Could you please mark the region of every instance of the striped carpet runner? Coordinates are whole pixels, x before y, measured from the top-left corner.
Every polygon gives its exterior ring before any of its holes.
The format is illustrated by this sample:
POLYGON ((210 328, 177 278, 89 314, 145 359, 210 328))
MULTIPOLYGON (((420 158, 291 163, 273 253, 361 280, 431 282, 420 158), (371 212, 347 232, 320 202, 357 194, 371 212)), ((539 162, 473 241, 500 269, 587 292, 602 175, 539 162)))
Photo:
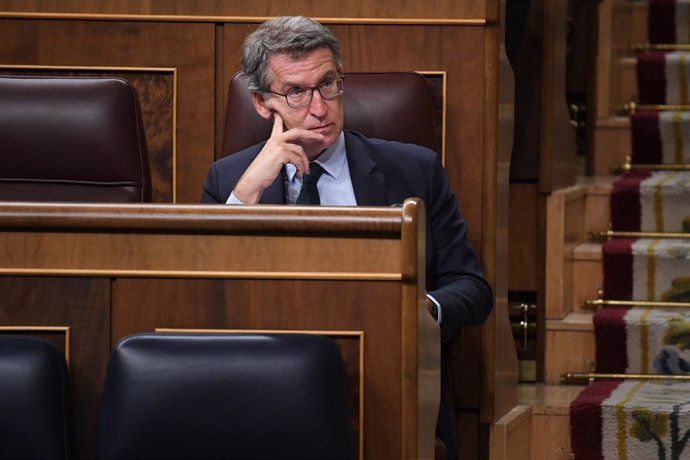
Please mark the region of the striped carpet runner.
POLYGON ((613 184, 610 201, 611 207, 611 221, 612 229, 617 231, 658 232, 673 233, 690 231, 690 199, 688 199, 688 190, 690 190, 690 171, 633 171, 624 175, 613 184))
POLYGON ((686 51, 652 51, 641 53, 637 57, 638 103, 643 105, 654 104, 688 104, 690 97, 688 93, 688 75, 690 75, 690 54, 686 51))
POLYGON ((623 460, 679 460, 688 458, 687 442, 690 435, 690 382, 647 381, 633 380, 620 381, 602 380, 588 386, 571 406, 571 440, 576 460, 618 459, 623 460))
MULTIPOLYGON (((690 458, 690 381, 643 379, 599 379, 590 384, 571 404, 571 447, 576 460, 605 459, 637 460, 660 459, 678 460, 690 458)), ((643 107, 630 116, 632 150, 630 161, 632 168, 614 183, 611 194, 611 230, 617 232, 690 233, 690 171, 681 170, 690 162, 690 113, 674 106, 661 111, 656 107, 643 107)), ((608 306, 600 309, 593 317, 596 349, 596 372, 610 374, 690 374, 690 308, 646 308, 638 306, 608 306)), ((604 299, 639 302, 690 302, 690 240, 677 237, 655 238, 639 237, 611 238, 602 245, 604 299)), ((690 51, 649 51, 637 53, 638 105, 690 105, 690 51)), ((649 43, 690 43, 690 0, 649 0, 649 43)))
MULTIPOLYGON (((690 372, 690 352, 688 348, 690 337, 690 312, 683 309, 605 308, 595 319, 595 325, 597 348, 596 359, 598 372, 636 374, 686 374, 690 372)), ((684 397, 690 397, 690 393, 684 397)))
POLYGON ((690 43, 690 1, 686 0, 654 0, 649 2, 648 31, 648 35, 649 43, 656 44, 690 43))
POLYGON ((602 247, 604 270, 604 299, 672 302, 690 302, 690 239, 662 239, 658 238, 620 239, 616 238, 608 241, 602 247))
POLYGON ((690 163, 690 112, 666 111, 655 111, 648 110, 637 112, 631 115, 632 155, 632 163, 639 164, 677 164, 690 163))

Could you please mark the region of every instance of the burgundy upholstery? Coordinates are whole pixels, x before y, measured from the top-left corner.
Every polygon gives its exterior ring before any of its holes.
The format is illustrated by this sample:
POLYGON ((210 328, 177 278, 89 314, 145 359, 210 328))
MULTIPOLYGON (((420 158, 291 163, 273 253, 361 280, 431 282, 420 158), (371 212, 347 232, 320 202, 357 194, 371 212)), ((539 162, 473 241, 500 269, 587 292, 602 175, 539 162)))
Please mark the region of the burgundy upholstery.
MULTIPOLYGON (((344 93, 345 128, 358 131, 369 137, 393 140, 426 146, 440 153, 440 124, 436 119, 432 89, 425 77, 413 72, 352 72, 345 74, 344 93)), ((267 139, 270 134, 271 124, 259 116, 254 110, 244 74, 239 71, 231 80, 229 86, 222 156, 228 155, 267 139)))
POLYGON ((0 80, 0 200, 12 201, 109 202, 145 202, 151 199, 151 184, 147 150, 137 94, 125 79, 113 78, 2 76, 0 80))

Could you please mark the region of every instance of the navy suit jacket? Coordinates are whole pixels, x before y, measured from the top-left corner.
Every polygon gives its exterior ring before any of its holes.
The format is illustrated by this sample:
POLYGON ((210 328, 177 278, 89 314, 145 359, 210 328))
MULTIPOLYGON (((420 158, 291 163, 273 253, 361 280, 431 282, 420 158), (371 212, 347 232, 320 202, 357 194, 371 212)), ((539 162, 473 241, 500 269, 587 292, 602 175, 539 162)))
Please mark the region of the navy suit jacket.
MULTIPOLYGON (((444 342, 456 335, 463 326, 482 324, 492 308, 492 291, 482 274, 480 265, 474 251, 466 239, 467 224, 457 209, 457 203, 437 155, 432 150, 415 145, 367 138, 359 133, 345 130, 345 139, 348 163, 357 204, 364 206, 388 206, 400 204, 407 198, 418 197, 424 201, 427 215, 426 232, 426 289, 442 306, 442 338, 444 342)), ((202 197, 203 203, 225 203, 239 179, 263 147, 261 143, 216 161, 211 167, 205 182, 202 197)), ((263 193, 260 200, 262 204, 286 204, 284 178, 280 176, 263 193)))
MULTIPOLYGON (((442 310, 441 334, 443 342, 449 342, 464 326, 482 324, 490 312, 493 302, 492 290, 484 278, 476 255, 466 239, 467 224, 457 208, 456 198, 449 186, 446 175, 436 153, 429 149, 415 145, 367 138, 359 133, 345 130, 345 140, 348 164, 357 204, 364 206, 390 206, 402 203, 406 198, 417 197, 424 201, 426 208, 426 291, 440 303, 442 310)), ((225 203, 239 179, 263 147, 261 143, 216 161, 211 167, 204 185, 202 201, 206 203, 225 203)), ((457 459, 458 453, 454 409, 450 392, 450 370, 448 353, 443 353, 441 399, 437 430, 446 445, 448 460, 457 459)), ((281 174, 259 199, 261 204, 285 204, 286 198, 284 179, 281 174)))

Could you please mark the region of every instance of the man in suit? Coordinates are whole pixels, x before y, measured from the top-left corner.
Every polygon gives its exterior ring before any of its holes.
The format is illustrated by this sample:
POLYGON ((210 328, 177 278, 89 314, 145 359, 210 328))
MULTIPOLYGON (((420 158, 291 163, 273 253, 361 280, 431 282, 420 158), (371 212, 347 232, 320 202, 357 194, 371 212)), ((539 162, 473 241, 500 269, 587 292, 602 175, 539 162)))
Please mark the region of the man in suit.
MULTIPOLYGON (((483 324, 492 307, 492 291, 482 274, 476 255, 466 239, 467 224, 457 209, 457 203, 436 153, 420 146, 367 138, 359 133, 345 130, 342 94, 345 89, 338 40, 329 30, 317 22, 303 17, 279 17, 266 22, 246 39, 242 51, 242 62, 255 110, 265 119, 272 120, 273 128, 268 140, 216 161, 211 167, 204 185, 202 201, 208 203, 249 204, 304 204, 384 206, 398 205, 411 196, 421 198, 427 207, 426 253, 427 309, 440 326, 442 339, 445 344, 458 334, 463 326, 483 324)), ((443 378, 437 433, 446 445, 448 459, 456 459, 458 454, 454 411, 449 389, 448 356, 442 355, 443 378)))

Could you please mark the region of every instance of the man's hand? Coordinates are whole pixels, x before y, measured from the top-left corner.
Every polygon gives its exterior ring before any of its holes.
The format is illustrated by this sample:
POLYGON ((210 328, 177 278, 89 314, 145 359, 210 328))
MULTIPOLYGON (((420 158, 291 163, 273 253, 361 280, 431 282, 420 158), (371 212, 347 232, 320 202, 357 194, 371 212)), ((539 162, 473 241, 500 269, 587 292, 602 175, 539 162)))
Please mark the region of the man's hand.
POLYGON ((323 141, 323 135, 306 129, 294 128, 284 132, 283 120, 278 113, 274 112, 274 120, 271 135, 263 148, 239 180, 234 190, 234 195, 245 204, 257 204, 264 190, 273 183, 284 165, 288 163, 295 165, 299 177, 309 172, 309 160, 303 147, 318 143, 323 141))

